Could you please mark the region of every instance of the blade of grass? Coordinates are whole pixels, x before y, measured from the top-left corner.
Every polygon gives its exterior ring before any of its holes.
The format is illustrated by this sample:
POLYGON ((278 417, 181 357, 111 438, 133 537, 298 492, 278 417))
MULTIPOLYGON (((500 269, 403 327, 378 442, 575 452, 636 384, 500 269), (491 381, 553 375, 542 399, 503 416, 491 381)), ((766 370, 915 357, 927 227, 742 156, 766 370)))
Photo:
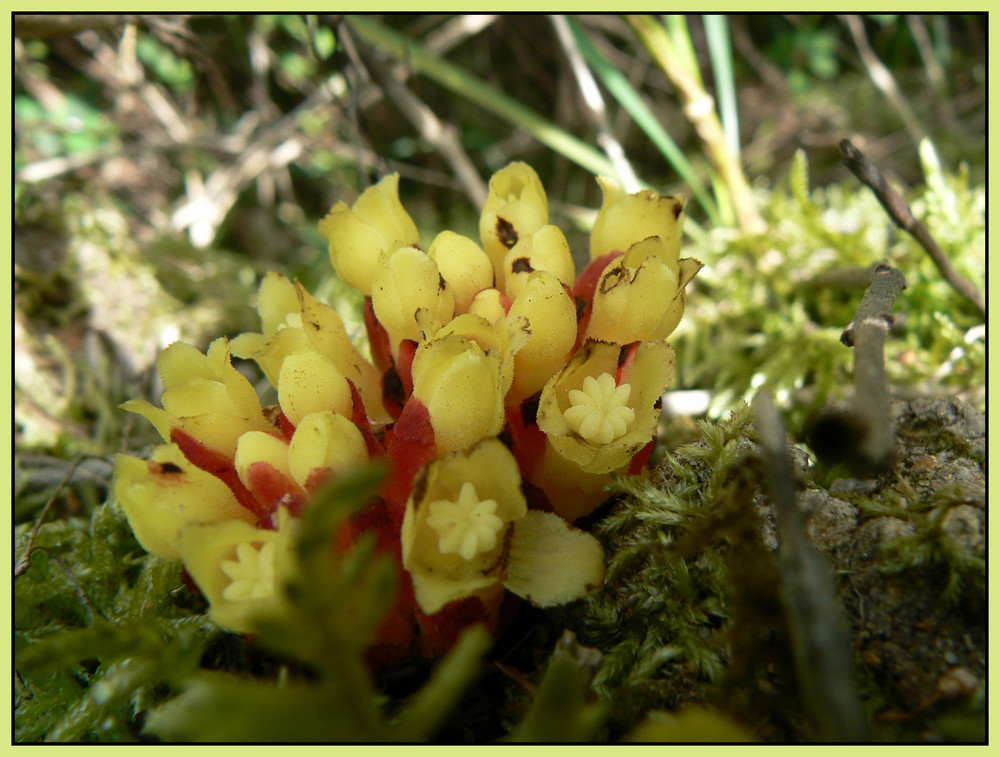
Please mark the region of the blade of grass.
POLYGON ((568 25, 582 54, 608 91, 631 116, 636 123, 649 138, 690 189, 713 223, 718 225, 720 221, 718 206, 704 190, 693 167, 684 154, 658 121, 628 80, 600 53, 574 19, 567 18, 568 25))
POLYGON ((751 234, 763 233, 768 226, 757 209, 752 192, 737 157, 728 151, 712 97, 705 91, 692 49, 686 23, 672 15, 665 18, 670 30, 648 15, 631 15, 626 18, 653 58, 680 92, 685 102, 685 113, 693 124, 713 164, 724 180, 739 222, 740 229, 751 234), (675 36, 680 39, 680 44, 675 43, 675 36))
POLYGON ((593 173, 611 177, 616 175, 615 168, 603 153, 559 128, 516 100, 441 58, 429 53, 415 43, 366 16, 351 15, 347 20, 359 37, 392 57, 405 62, 417 70, 453 92, 479 105, 499 117, 527 131, 539 141, 575 163, 593 173))
POLYGON ((707 43, 713 71, 720 116, 724 131, 726 144, 731 154, 738 158, 740 154, 739 123, 733 69, 732 52, 726 17, 715 14, 706 14, 703 18, 707 43))

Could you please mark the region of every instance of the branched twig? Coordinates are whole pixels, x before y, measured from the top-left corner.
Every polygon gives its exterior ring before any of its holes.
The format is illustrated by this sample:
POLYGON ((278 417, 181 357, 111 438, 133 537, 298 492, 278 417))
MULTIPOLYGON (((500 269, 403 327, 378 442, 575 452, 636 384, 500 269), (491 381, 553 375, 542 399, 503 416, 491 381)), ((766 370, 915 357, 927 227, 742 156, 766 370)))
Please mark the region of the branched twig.
POLYGON ((840 141, 840 147, 844 163, 858 179, 872 190, 894 223, 914 237, 929 255, 944 278, 955 290, 974 304, 985 317, 986 311, 985 299, 973 283, 966 279, 954 269, 946 256, 925 226, 914 217, 908 203, 890 186, 876 166, 847 139, 840 141))
POLYGON ((488 193, 486 184, 464 149, 457 129, 452 125, 441 122, 430 108, 423 102, 403 83, 395 78, 389 68, 381 63, 370 50, 357 45, 357 51, 363 64, 385 92, 389 100, 411 123, 422 137, 442 155, 452 168, 458 180, 475 207, 480 207, 485 201, 488 193))
POLYGON ((809 545, 805 529, 805 514, 796 502, 796 485, 787 453, 784 428, 770 392, 763 388, 754 400, 755 421, 763 459, 767 469, 767 488, 777 512, 779 546, 777 558, 781 578, 780 595, 789 627, 799 683, 820 739, 826 741, 862 742, 868 740, 868 731, 852 682, 851 654, 846 630, 827 564, 819 553, 809 545))
POLYGON ((854 317, 842 333, 841 342, 855 350, 854 369, 854 393, 851 405, 848 409, 823 409, 811 423, 808 433, 810 445, 819 458, 829 463, 846 462, 860 474, 891 469, 896 459, 896 439, 889 408, 889 398, 884 365, 884 341, 894 322, 892 310, 896 297, 908 284, 901 272, 886 263, 880 263, 874 270, 871 283, 854 317))

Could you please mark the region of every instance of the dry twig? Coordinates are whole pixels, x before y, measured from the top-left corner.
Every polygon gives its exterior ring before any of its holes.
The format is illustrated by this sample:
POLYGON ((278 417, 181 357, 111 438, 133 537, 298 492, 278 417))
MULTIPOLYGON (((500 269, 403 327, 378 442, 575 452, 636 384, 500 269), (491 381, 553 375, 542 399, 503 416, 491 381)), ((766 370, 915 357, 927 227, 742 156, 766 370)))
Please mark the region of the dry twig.
POLYGON ((889 407, 889 400, 884 361, 884 341, 894 322, 892 310, 896 297, 908 284, 901 272, 884 262, 875 268, 871 282, 854 317, 842 333, 841 342, 855 349, 854 372, 854 393, 851 405, 845 409, 824 409, 811 421, 808 435, 810 445, 819 458, 829 463, 846 462, 859 474, 891 469, 896 460, 896 440, 889 407))

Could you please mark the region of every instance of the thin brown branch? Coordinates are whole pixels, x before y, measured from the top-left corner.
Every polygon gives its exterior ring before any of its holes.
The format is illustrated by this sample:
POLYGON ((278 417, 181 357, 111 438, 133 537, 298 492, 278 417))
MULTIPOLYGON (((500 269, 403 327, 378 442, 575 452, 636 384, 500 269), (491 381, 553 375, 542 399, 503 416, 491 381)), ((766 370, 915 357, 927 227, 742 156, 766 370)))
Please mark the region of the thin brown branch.
POLYGON ((871 189, 894 223, 907 232, 923 247, 947 282, 958 292, 976 306, 984 317, 986 313, 985 299, 976 286, 966 279, 953 268, 947 257, 925 226, 914 217, 909 206, 884 178, 876 166, 856 147, 849 140, 845 139, 839 142, 843 160, 848 168, 860 181, 871 189))
POLYGON ((767 491, 776 508, 779 544, 777 558, 781 578, 780 597, 789 628, 798 681, 820 741, 864 742, 870 738, 853 684, 851 651, 841 609, 826 561, 809 543, 805 528, 806 515, 796 502, 797 487, 788 457, 785 430, 771 394, 766 388, 757 393, 754 403, 755 422, 762 455, 767 471, 767 491))
POLYGON ((457 179, 475 207, 479 207, 486 201, 487 187, 471 159, 463 148, 459 132, 454 125, 443 123, 426 104, 417 97, 406 85, 395 78, 389 68, 378 60, 371 50, 354 42, 361 61, 372 77, 386 93, 388 99, 410 122, 422 137, 441 154, 451 167, 457 179))
POLYGON ((16 578, 25 573, 31 567, 31 555, 35 547, 34 543, 48 511, 62 490, 69 481, 78 466, 84 457, 82 453, 77 455, 64 477, 41 511, 31 532, 25 549, 15 566, 14 577, 16 578))
POLYGON ((851 34, 863 63, 872 81, 898 113, 907 131, 916 144, 927 136, 917 117, 905 98, 892 74, 877 56, 871 46, 864 28, 864 23, 860 16, 844 14, 839 17, 851 34))

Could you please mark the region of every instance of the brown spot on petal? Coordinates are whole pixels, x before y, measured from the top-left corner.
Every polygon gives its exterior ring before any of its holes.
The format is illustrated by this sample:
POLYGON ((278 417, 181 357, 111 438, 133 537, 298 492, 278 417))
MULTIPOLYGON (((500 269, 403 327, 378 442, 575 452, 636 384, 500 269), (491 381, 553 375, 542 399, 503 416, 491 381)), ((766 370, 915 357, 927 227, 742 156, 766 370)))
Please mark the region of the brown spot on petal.
POLYGON ((496 225, 496 232, 500 242, 509 249, 513 247, 518 242, 518 235, 513 225, 505 219, 498 217, 496 225))
POLYGON ((601 293, 604 294, 623 283, 627 278, 627 271, 624 265, 618 265, 613 267, 602 277, 599 287, 601 293))
POLYGON ((673 213, 675 219, 679 218, 683 210, 683 201, 677 200, 674 205, 672 209, 673 213))
POLYGON ((151 474, 178 474, 183 473, 183 469, 175 463, 170 462, 160 463, 153 461, 149 461, 148 469, 149 468, 151 474))
POLYGON ((515 259, 512 263, 512 273, 530 273, 535 270, 531 265, 529 259, 525 257, 515 259))

